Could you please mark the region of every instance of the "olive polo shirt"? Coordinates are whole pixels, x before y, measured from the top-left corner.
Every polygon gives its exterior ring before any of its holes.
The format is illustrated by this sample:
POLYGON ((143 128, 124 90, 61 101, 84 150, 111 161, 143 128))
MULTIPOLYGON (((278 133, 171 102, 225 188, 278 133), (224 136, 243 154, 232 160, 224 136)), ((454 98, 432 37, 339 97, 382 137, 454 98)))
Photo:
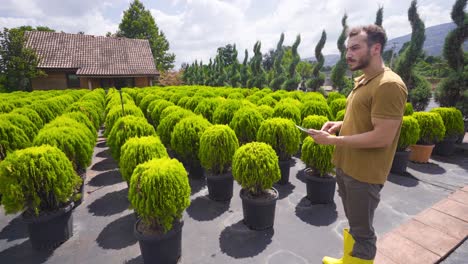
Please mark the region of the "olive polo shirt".
MULTIPOLYGON (((402 120, 407 99, 407 89, 404 83, 400 77, 390 69, 388 67, 372 76, 367 77, 363 75, 355 79, 355 87, 347 98, 347 102, 344 120, 340 132, 340 136, 347 136, 364 133, 373 130, 372 118, 389 119, 402 120)), ((400 132, 401 125, 391 145, 380 148, 355 148, 344 146, 336 146, 333 158, 333 162, 337 168, 341 169, 348 175, 359 181, 374 184, 383 184, 386 180, 392 164, 397 145, 400 132)))

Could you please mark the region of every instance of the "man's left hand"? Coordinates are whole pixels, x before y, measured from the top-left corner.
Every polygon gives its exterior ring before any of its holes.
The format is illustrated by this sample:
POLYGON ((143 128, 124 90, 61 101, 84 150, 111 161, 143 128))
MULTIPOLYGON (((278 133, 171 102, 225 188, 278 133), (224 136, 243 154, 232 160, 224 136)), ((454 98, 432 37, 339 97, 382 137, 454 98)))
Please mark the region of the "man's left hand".
POLYGON ((312 129, 309 129, 309 135, 313 138, 316 143, 324 145, 335 145, 337 140, 336 136, 334 136, 325 131, 312 129))

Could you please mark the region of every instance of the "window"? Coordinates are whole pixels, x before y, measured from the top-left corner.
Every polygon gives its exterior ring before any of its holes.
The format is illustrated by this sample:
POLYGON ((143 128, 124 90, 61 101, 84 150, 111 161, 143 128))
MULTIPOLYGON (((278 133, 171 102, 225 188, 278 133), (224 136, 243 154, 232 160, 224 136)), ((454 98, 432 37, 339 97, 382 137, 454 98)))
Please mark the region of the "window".
POLYGON ((68 88, 80 88, 80 80, 76 74, 67 74, 67 84, 68 88))

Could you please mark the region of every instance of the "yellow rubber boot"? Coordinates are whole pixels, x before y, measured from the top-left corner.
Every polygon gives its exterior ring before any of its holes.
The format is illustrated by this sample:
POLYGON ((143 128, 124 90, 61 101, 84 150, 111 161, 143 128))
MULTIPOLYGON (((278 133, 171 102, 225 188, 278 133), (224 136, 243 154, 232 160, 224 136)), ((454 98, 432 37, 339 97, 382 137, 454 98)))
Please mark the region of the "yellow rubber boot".
POLYGON ((351 235, 349 233, 349 229, 344 229, 343 232, 343 257, 339 259, 334 258, 326 256, 322 259, 323 264, 344 264, 348 263, 347 258, 351 257, 351 253, 355 242, 351 235))
POLYGON ((342 262, 345 264, 373 264, 374 262, 374 260, 368 260, 362 259, 349 255, 346 261, 347 262, 342 262))

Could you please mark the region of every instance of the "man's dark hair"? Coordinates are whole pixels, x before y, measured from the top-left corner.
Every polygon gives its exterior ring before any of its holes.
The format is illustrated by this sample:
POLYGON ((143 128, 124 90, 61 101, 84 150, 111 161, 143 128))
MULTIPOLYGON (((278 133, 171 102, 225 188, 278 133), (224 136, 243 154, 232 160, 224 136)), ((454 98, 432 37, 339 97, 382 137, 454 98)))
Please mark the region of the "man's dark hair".
POLYGON ((387 38, 385 30, 381 27, 373 24, 371 25, 355 27, 351 28, 348 32, 348 38, 351 37, 358 35, 361 32, 365 32, 367 35, 367 43, 369 47, 377 43, 381 44, 381 53, 383 53, 387 38))

